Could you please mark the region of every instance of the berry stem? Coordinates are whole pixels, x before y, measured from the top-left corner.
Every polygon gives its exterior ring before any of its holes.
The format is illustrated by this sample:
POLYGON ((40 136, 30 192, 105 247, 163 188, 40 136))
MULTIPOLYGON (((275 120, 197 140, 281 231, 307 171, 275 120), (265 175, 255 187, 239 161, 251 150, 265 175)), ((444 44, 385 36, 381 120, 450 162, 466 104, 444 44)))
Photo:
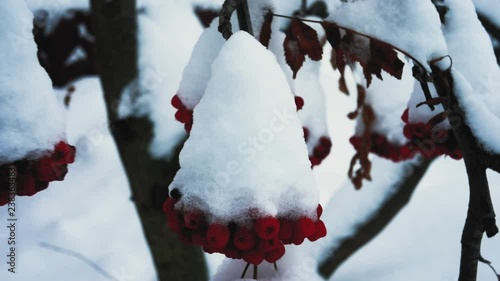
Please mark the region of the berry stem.
POLYGON ((275 261, 274 266, 275 271, 278 271, 277 263, 275 261))
POLYGON ((256 281, 257 280, 258 270, 258 265, 254 265, 253 270, 253 277, 256 281))
POLYGON ((244 278, 249 267, 250 263, 247 263, 241 276, 241 280, 242 279, 244 278))

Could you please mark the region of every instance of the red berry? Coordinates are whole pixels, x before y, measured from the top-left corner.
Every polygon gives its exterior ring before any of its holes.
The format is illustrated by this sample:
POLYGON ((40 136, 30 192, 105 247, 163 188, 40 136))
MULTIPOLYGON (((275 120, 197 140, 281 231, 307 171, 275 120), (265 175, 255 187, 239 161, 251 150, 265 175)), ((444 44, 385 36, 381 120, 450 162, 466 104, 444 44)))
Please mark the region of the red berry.
POLYGON ((24 173, 19 173, 17 179, 17 190, 16 194, 22 196, 32 196, 32 195, 36 194, 36 184, 35 180, 30 174, 24 173))
POLYGON ((411 140, 412 138, 413 140, 413 130, 411 125, 405 125, 403 129, 403 133, 406 138, 411 140))
POLYGON ((264 259, 264 254, 259 251, 254 249, 246 252, 244 252, 242 256, 244 261, 251 264, 256 265, 261 264, 264 259))
POLYGON ((322 136, 319 141, 320 141, 321 145, 326 148, 330 148, 332 147, 332 143, 329 137, 323 136, 322 136))
POLYGON ((174 108, 179 109, 184 107, 183 103, 182 102, 178 96, 176 95, 175 94, 171 100, 171 103, 174 108))
POLYGON ((401 118, 404 123, 409 123, 409 111, 407 108, 403 113, 401 117, 401 118))
POLYGON ((255 223, 255 230, 257 235, 262 239, 268 240, 278 236, 280 229, 280 224, 278 220, 276 218, 272 217, 265 217, 263 218, 257 219, 255 223))
POLYGON ((255 245, 255 235, 251 231, 246 228, 240 227, 242 228, 238 228, 234 234, 233 240, 233 244, 234 244, 236 248, 244 251, 252 249, 255 245))
POLYGON ((192 213, 190 213, 189 212, 184 215, 184 222, 186 227, 190 229, 196 229, 202 225, 204 220, 204 218, 202 214, 194 212, 192 213))
POLYGON ((260 240, 259 243, 259 250, 265 253, 274 251, 281 243, 277 237, 275 237, 269 240, 260 240))
POLYGON ((264 256, 265 260, 270 263, 274 263, 282 257, 285 253, 285 248, 283 244, 281 243, 280 242, 278 246, 274 251, 267 253, 265 253, 264 256))
POLYGON ((315 234, 321 238, 326 236, 327 234, 327 230, 325 225, 323 221, 321 220, 319 220, 315 225, 315 234))
POLYGON ((360 148, 362 142, 361 138, 354 136, 352 137, 351 137, 349 141, 350 141, 350 143, 355 147, 353 148, 359 149, 359 146, 360 148))
POLYGON ((35 186, 36 186, 36 190, 39 191, 45 190, 48 187, 49 183, 47 182, 40 181, 36 181, 35 186))
POLYGON ((320 164, 321 162, 321 160, 317 157, 313 156, 309 156, 309 159, 312 166, 316 166, 320 164))
POLYGON ((284 219, 280 219, 279 222, 280 222, 280 226, 279 239, 284 241, 289 239, 292 238, 293 233, 293 229, 292 222, 288 220, 284 219))
POLYGON ((224 250, 224 253, 227 258, 236 259, 241 259, 242 257, 242 253, 238 250, 231 247, 224 250))
POLYGON ((321 205, 319 203, 316 210, 318 220, 321 216, 323 212, 323 209, 321 205))
POLYGON ((203 246, 203 251, 204 251, 209 254, 212 254, 217 252, 219 251, 215 248, 207 246, 203 246))
POLYGON ((175 114, 175 119, 182 123, 187 123, 190 119, 190 112, 188 110, 184 109, 179 109, 175 114))
POLYGON ((63 164, 66 164, 73 163, 75 159, 75 154, 76 150, 75 147, 61 141, 55 146, 55 150, 53 155, 52 156, 53 160, 63 164))
POLYGON ((313 221, 309 218, 305 217, 301 217, 296 223, 296 229, 299 234, 305 238, 315 233, 315 225, 313 221))
POLYGON ((193 231, 192 236, 192 243, 196 245, 205 246, 207 245, 206 234, 206 232, 204 231, 193 231))
POLYGON ((297 111, 302 109, 304 105, 304 99, 299 96, 295 96, 294 98, 297 110, 297 111))
POLYGON ((163 204, 162 208, 164 213, 168 216, 173 213, 174 213, 174 206, 176 202, 175 201, 173 198, 167 198, 165 202, 163 204))
POLYGON ((305 127, 303 127, 304 140, 305 139, 307 141, 309 137, 309 130, 305 127))
POLYGON ((320 159, 324 159, 329 153, 329 148, 326 148, 322 146, 316 146, 314 149, 314 156, 320 159))
POLYGON ((304 241, 306 237, 302 236, 304 235, 298 232, 299 231, 294 231, 293 237, 292 239, 292 243, 295 245, 301 245, 304 241))
POLYGON ((220 224, 213 224, 211 225, 210 225, 207 231, 207 244, 209 247, 218 248, 224 248, 227 244, 229 240, 230 236, 230 231, 228 227, 220 224))
POLYGON ((190 132, 192 128, 192 122, 187 122, 189 123, 185 123, 184 126, 186 132, 189 133, 190 133, 190 132))

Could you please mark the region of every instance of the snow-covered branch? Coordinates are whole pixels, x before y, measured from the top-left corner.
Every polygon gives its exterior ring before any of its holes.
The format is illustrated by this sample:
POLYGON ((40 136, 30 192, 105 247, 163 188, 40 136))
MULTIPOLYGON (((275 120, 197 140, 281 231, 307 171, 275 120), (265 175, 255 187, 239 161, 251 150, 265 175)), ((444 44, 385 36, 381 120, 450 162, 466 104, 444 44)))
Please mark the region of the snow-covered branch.
POLYGON ((341 190, 336 193, 325 209, 325 222, 331 231, 325 242, 319 241, 320 246, 324 248, 319 263, 319 269, 322 276, 329 278, 342 263, 363 246, 369 242, 383 230, 409 201, 418 184, 435 158, 425 159, 418 157, 418 159, 399 163, 395 163, 379 158, 374 159, 374 172, 376 176, 373 181, 364 183, 362 191, 356 191, 349 181, 341 190), (342 216, 341 220, 338 216, 342 216))

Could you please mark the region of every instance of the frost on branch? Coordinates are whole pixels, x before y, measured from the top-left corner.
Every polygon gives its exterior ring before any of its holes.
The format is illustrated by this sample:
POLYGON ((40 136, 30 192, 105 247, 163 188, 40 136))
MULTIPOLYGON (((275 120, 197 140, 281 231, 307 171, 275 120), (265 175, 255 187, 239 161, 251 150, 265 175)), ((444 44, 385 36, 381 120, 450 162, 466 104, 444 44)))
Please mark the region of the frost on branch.
POLYGON ((283 244, 301 244, 306 237, 313 242, 327 234, 324 225, 319 218, 322 210, 318 206, 318 193, 311 171, 301 125, 296 112, 296 106, 287 81, 273 54, 247 33, 239 31, 226 42, 213 64, 211 76, 204 94, 194 111, 194 122, 190 135, 180 154, 180 168, 169 188, 171 197, 166 202, 164 207, 171 228, 178 232, 183 241, 203 246, 206 252, 221 252, 232 258, 242 258, 249 263, 258 264, 264 260, 274 262, 283 256, 285 249, 283 244))
POLYGON ((48 182, 63 179, 67 171, 67 164, 72 163, 74 159, 75 148, 64 143, 65 132, 64 109, 57 101, 50 78, 38 62, 37 55, 37 50, 32 33, 32 24, 33 16, 24 1, 10 0, 2 4, 0 11, 0 35, 5 39, 0 42, 0 52, 3 56, 0 65, 0 206, 14 199, 8 196, 10 180, 9 175, 13 170, 17 170, 17 176, 15 180, 17 184, 17 195, 32 195, 48 186, 48 182))

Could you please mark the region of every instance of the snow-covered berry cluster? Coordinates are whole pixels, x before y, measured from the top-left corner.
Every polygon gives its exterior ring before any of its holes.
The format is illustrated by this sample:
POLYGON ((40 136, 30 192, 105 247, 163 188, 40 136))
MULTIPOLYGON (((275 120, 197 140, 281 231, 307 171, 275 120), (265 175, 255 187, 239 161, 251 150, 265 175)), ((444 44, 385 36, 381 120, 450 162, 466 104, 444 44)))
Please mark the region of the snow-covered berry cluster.
POLYGON ((457 141, 451 129, 438 128, 437 126, 433 126, 422 122, 414 123, 409 122, 408 114, 409 110, 406 108, 401 118, 405 124, 403 130, 404 136, 410 140, 409 149, 411 149, 420 152, 423 156, 428 158, 436 156, 447 155, 456 160, 462 159, 462 154, 457 141))
POLYGON ((314 241, 326 236, 326 226, 320 218, 323 211, 321 205, 318 205, 316 218, 303 217, 293 220, 268 216, 253 219, 251 225, 239 225, 233 222, 226 224, 207 222, 206 216, 200 211, 183 212, 175 207, 178 200, 170 196, 163 205, 163 210, 166 214, 169 227, 179 235, 180 240, 189 245, 200 245, 206 253, 223 253, 229 258, 242 259, 249 263, 257 265, 265 261, 273 263, 280 259, 285 253, 285 245, 291 244, 300 245, 307 239, 314 241))
POLYGON ((178 109, 178 118, 186 124, 194 124, 179 156, 180 168, 169 187, 170 198, 164 203, 164 211, 167 215, 169 226, 185 243, 199 245, 208 253, 218 252, 256 265, 263 261, 274 262, 284 255, 286 244, 301 244, 306 239, 314 241, 326 235, 325 225, 319 218, 322 208, 317 209, 319 197, 308 159, 308 148, 304 142, 302 126, 297 111, 304 103, 303 99, 294 96, 284 74, 273 53, 246 32, 236 32, 222 47, 212 66, 202 97, 193 107, 188 98, 181 95, 172 99, 172 105, 178 109), (238 61, 238 64, 228 64, 227 61, 238 61), (192 116, 187 108, 194 108, 192 116))
MULTIPOLYGON (((416 154, 420 154, 427 158, 445 155, 449 156, 454 159, 458 160, 462 158, 462 153, 454 136, 452 131, 441 128, 437 128, 421 122, 417 123, 410 123, 408 119, 408 109, 406 109, 401 118, 404 123, 403 132, 404 136, 408 139, 407 143, 401 145, 390 142, 385 136, 375 133, 371 135, 370 148, 370 152, 387 159, 396 162, 407 160, 413 158, 416 154)), ((363 138, 359 136, 354 136, 350 138, 350 142, 356 150, 360 150, 363 143, 363 138)))
MULTIPOLYGON (((319 165, 329 154, 331 150, 332 146, 332 142, 328 136, 322 136, 317 140, 313 143, 313 141, 310 137, 310 132, 309 127, 303 126, 304 139, 308 146, 312 146, 312 148, 309 157, 310 162, 312 167, 319 165)), ((297 111, 302 111, 305 103, 303 98, 296 95, 294 99, 297 107, 297 111)))
POLYGON ((4 164, 0 166, 0 206, 4 205, 13 200, 12 195, 11 186, 15 187, 15 194, 19 196, 31 196, 48 187, 49 182, 56 181, 62 181, 68 171, 68 164, 74 163, 75 155, 75 147, 61 141, 54 148, 54 150, 51 154, 36 160, 19 160, 12 163, 4 164))
MULTIPOLYGON (((314 146, 312 155, 309 155, 309 159, 311 163, 312 166, 316 166, 320 164, 329 154, 331 150, 332 144, 330 138, 326 136, 322 136, 321 138, 320 136, 318 143, 314 146)), ((304 137, 306 141, 307 142, 309 138, 309 130, 305 127, 303 128, 304 132, 304 137)))
POLYGON ((182 102, 178 96, 179 95, 174 95, 171 101, 172 106, 177 110, 175 114, 175 119, 183 124, 186 131, 188 133, 190 132, 192 127, 193 121, 193 111, 187 108, 182 102))

